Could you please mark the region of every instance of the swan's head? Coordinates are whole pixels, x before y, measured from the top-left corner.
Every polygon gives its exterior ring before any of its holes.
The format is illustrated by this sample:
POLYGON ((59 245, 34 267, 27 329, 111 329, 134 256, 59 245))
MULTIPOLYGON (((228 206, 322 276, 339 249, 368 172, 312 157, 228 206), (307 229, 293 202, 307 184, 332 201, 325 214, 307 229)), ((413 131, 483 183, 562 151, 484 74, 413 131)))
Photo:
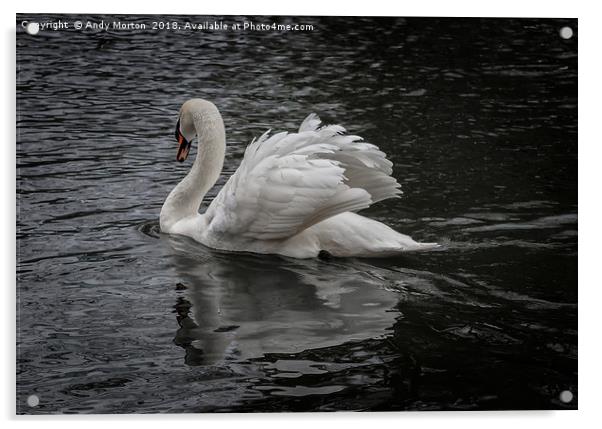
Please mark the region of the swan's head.
POLYGON ((186 101, 181 107, 175 130, 175 136, 178 143, 177 161, 182 162, 186 160, 190 150, 192 141, 196 136, 199 140, 199 145, 202 138, 204 145, 208 144, 215 148, 221 148, 225 150, 225 138, 223 121, 217 107, 212 103, 206 100, 196 98, 186 101))
POLYGON ((181 162, 185 161, 188 156, 191 146, 192 139, 195 137, 196 133, 192 116, 183 107, 177 121, 175 132, 175 136, 178 143, 177 161, 181 162))

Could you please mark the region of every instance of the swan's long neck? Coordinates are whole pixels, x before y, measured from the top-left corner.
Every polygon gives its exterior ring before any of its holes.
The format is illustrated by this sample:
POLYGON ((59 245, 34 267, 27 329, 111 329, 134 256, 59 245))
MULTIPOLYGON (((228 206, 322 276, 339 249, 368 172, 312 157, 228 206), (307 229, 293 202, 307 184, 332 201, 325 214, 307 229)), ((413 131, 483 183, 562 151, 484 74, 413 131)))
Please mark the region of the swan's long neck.
POLYGON ((213 187, 220 175, 223 166, 226 145, 225 140, 225 131, 222 118, 218 110, 213 104, 207 102, 194 105, 187 111, 182 110, 182 116, 191 115, 198 140, 197 156, 190 171, 178 185, 171 191, 162 208, 160 217, 161 231, 168 232, 180 220, 197 214, 201 203, 207 192, 213 187))

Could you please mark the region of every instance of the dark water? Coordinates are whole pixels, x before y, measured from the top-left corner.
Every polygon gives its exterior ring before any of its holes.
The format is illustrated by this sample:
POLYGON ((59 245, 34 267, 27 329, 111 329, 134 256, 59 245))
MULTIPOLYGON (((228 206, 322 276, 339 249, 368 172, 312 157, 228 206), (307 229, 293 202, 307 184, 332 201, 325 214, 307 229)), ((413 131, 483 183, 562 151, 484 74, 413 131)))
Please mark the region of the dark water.
MULTIPOLYGON (((147 412, 394 410, 577 408, 577 20, 257 18, 252 21, 314 25, 312 32, 43 31, 33 37, 21 31, 21 19, 101 21, 101 16, 19 16, 17 40, 17 234, 18 242, 17 405, 19 413, 118 413, 147 412), (394 174, 406 192, 401 200, 385 201, 364 212, 421 241, 438 241, 445 246, 439 251, 379 260, 298 261, 274 257, 217 253, 184 239, 158 235, 158 214, 164 198, 191 166, 176 163, 173 130, 179 105, 192 96, 210 99, 221 109, 226 124, 228 147, 224 172, 211 197, 238 166, 246 144, 268 128, 293 131, 310 111, 380 146, 395 164, 394 174), (562 40, 557 30, 570 24, 576 36, 562 40), (563 390, 573 391, 574 400, 566 405, 557 398, 563 390), (41 401, 35 409, 26 406, 26 398, 34 393, 41 401)), ((159 17, 120 18, 124 21, 151 22, 159 17)), ((224 22, 243 22, 244 18, 224 17, 224 22)))

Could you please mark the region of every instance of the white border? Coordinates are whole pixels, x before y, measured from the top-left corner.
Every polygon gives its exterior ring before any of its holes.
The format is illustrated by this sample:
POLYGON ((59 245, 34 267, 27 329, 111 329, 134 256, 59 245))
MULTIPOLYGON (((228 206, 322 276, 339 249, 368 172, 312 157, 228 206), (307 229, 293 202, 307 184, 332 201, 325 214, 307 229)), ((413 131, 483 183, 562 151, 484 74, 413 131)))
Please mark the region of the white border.
POLYGON ((176 2, 130 1, 109 0, 98 2, 81 2, 74 0, 56 0, 51 3, 41 0, 32 0, 16 4, 16 11, 23 13, 50 13, 51 9, 57 13, 90 13, 159 14, 219 14, 292 15, 377 16, 435 16, 532 17, 559 17, 570 18, 577 17, 577 12, 584 9, 573 2, 554 0, 542 1, 506 0, 499 2, 485 2, 477 0, 424 0, 408 2, 393 2, 385 0, 372 0, 368 2, 354 2, 346 0, 305 0, 293 2, 287 2, 280 0, 260 0, 248 1, 238 0, 210 1, 181 0, 176 2))
POLYGON ((200 0, 169 2, 106 0, 96 3, 86 3, 79 1, 38 1, 2 3, 2 80, 4 88, 1 119, 5 137, 2 143, 2 189, 4 237, 0 262, 4 276, 4 319, 7 332, 2 362, 5 373, 1 399, 2 415, 9 425, 19 424, 27 427, 40 424, 49 429, 75 425, 95 428, 113 424, 143 424, 145 428, 159 428, 174 420, 179 424, 194 425, 220 424, 227 427, 262 428, 305 428, 310 425, 343 425, 348 428, 362 428, 367 425, 394 426, 417 424, 421 427, 471 428, 487 426, 492 428, 531 424, 543 424, 548 428, 566 428, 571 425, 592 426, 600 423, 600 367, 601 361, 599 331, 602 280, 596 266, 600 264, 600 223, 602 219, 600 181, 602 140, 597 126, 602 116, 601 71, 600 16, 593 2, 504 0, 494 2, 453 0, 398 2, 374 0, 366 2, 307 0, 291 3, 282 0, 224 1, 209 2, 200 0), (15 380, 15 155, 15 17, 16 13, 108 13, 209 14, 340 15, 537 17, 579 17, 579 337, 579 411, 535 412, 463 412, 288 414, 215 415, 41 416, 15 416, 14 384, 15 380))

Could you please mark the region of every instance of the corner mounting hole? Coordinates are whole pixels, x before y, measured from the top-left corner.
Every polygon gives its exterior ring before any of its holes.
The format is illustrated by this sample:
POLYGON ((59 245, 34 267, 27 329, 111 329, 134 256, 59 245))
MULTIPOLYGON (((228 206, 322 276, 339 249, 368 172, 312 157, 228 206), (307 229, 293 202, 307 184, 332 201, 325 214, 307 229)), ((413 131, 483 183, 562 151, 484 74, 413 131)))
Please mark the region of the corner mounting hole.
POLYGON ((29 22, 25 27, 26 32, 31 35, 35 35, 39 33, 40 27, 39 23, 33 22, 29 22))
POLYGON ((39 397, 36 395, 30 395, 27 399, 27 405, 31 407, 35 407, 39 405, 39 397))
POLYGON ((567 404, 571 402, 573 400, 573 396, 572 392, 568 390, 565 390, 561 392, 559 396, 560 401, 567 404))
POLYGON ((570 39, 573 35, 573 30, 570 28, 572 27, 564 26, 566 27, 562 27, 559 32, 560 36, 564 39, 570 39))

